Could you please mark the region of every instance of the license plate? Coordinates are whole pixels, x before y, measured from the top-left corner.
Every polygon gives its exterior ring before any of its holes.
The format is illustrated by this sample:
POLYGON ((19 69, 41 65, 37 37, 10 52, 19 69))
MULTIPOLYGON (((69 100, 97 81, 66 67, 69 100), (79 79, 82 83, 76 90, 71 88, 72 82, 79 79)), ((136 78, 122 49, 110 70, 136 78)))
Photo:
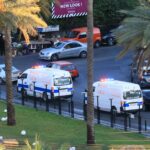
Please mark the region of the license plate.
POLYGON ((61 89, 63 90, 59 90, 59 92, 61 96, 66 95, 68 95, 68 90, 66 89, 61 89))

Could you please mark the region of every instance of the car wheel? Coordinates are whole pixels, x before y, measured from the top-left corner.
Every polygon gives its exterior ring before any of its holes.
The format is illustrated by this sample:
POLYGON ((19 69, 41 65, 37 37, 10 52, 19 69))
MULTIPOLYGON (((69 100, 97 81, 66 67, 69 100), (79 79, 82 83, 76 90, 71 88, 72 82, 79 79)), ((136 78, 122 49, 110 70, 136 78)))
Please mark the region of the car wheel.
POLYGON ((99 48, 101 46, 101 42, 100 41, 96 41, 94 44, 94 48, 99 48))
POLYGON ((43 97, 42 97, 45 102, 48 98, 48 96, 46 92, 44 92, 43 95, 43 97))
POLYGON ((114 44, 114 39, 113 38, 109 38, 108 41, 107 41, 109 46, 113 46, 114 44))
POLYGON ((51 61, 57 61, 58 60, 58 56, 59 55, 55 54, 51 56, 51 61))
POLYGON ((82 51, 80 54, 81 59, 82 58, 86 58, 87 56, 87 52, 86 51, 82 51))

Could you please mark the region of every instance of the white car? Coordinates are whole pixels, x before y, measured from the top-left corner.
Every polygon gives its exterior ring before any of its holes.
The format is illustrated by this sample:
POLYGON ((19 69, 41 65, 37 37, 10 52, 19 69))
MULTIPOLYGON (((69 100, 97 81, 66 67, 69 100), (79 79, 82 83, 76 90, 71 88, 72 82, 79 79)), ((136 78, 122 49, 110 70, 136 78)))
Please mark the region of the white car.
POLYGON ((63 41, 57 42, 54 46, 49 48, 43 49, 39 52, 39 55, 40 59, 55 61, 61 58, 73 57, 77 57, 86 58, 87 56, 87 44, 82 43, 77 41, 69 40, 67 41, 63 41))
MULTIPOLYGON (((6 77, 5 70, 6 72, 5 65, 6 64, 0 64, 0 83, 6 82, 6 77)), ((17 81, 18 77, 21 73, 21 71, 15 67, 13 65, 12 67, 12 81, 17 81)))

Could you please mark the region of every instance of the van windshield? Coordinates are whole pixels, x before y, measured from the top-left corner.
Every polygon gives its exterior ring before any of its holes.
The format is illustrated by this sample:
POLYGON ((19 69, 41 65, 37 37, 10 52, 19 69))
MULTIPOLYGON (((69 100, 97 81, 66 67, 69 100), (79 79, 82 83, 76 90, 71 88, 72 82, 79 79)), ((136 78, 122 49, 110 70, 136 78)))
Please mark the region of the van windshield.
POLYGON ((71 84, 71 78, 69 77, 65 77, 61 78, 55 78, 54 81, 54 85, 56 86, 60 86, 67 85, 71 84))
POLYGON ((123 99, 128 99, 128 100, 132 99, 141 98, 142 96, 141 91, 139 90, 135 90, 137 91, 128 91, 124 92, 123 97, 125 98, 123 99))
POLYGON ((67 32, 67 35, 66 33, 65 38, 76 38, 79 33, 78 31, 69 31, 71 32, 67 32))

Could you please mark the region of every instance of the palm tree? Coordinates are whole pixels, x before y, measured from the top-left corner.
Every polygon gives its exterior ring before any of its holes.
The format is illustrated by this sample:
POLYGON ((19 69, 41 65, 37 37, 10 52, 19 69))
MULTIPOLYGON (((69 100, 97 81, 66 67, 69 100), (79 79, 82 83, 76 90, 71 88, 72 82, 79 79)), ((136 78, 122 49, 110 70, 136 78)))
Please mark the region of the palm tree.
POLYGON ((16 1, 0 0, 1 7, 0 8, 0 27, 3 32, 4 32, 5 38, 5 56, 6 76, 6 88, 7 108, 7 118, 8 116, 7 124, 10 125, 15 125, 16 123, 15 114, 15 110, 13 104, 13 91, 11 79, 12 78, 11 75, 12 58, 11 41, 11 30, 12 32, 14 28, 15 29, 19 28, 22 32, 25 38, 26 42, 29 42, 29 34, 34 35, 36 34, 36 30, 35 27, 40 26, 46 26, 46 24, 42 19, 38 17, 39 11, 40 13, 40 8, 37 3, 40 1, 36 0, 31 0, 25 1, 27 0, 18 1, 20 0, 16 1))
MULTIPOLYGON (((145 0, 141 0, 141 5, 137 7, 133 10, 129 11, 125 11, 123 10, 119 12, 126 14, 128 17, 124 19, 120 27, 115 30, 114 29, 114 34, 116 35, 118 43, 124 46, 124 50, 122 51, 121 52, 118 57, 121 57, 125 55, 128 51, 135 50, 136 52, 135 60, 137 63, 137 68, 140 75, 142 65, 145 59, 146 59, 150 60, 150 20, 150 2, 145 0)), ((150 61, 149 60, 148 65, 150 64, 150 61)))
POLYGON ((88 49, 87 62, 87 69, 88 75, 87 73, 88 79, 88 93, 87 110, 87 144, 93 144, 95 143, 94 130, 94 112, 93 95, 93 85, 92 87, 93 83, 93 0, 88 0, 88 6, 87 10, 88 8, 87 25, 87 36, 88 42, 87 40, 88 45, 88 49))

